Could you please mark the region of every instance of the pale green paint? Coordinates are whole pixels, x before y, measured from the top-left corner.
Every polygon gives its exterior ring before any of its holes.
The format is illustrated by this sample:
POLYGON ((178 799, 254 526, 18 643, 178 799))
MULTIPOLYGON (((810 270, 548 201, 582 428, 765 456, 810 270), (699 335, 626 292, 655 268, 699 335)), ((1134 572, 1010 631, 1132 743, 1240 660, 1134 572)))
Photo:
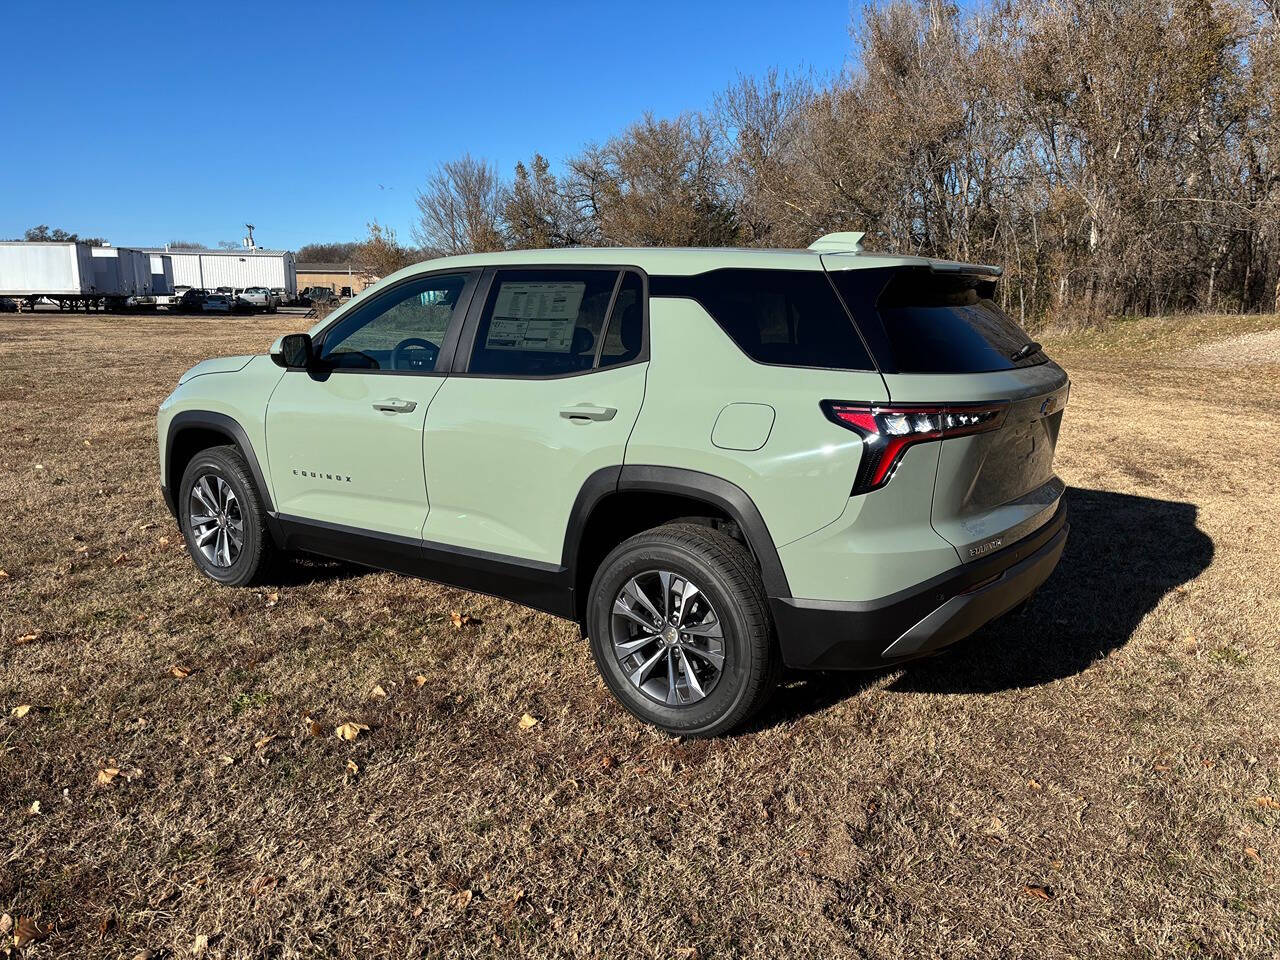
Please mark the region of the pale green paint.
MULTIPOLYGON (((269 396, 285 372, 266 356, 251 357, 234 372, 194 375, 195 371, 219 361, 207 361, 184 374, 180 384, 160 406, 157 417, 161 479, 165 474, 165 440, 171 418, 183 410, 198 410, 219 413, 231 417, 242 426, 265 471, 266 463, 265 412, 269 396)), ((246 358, 226 358, 238 362, 246 358)))
POLYGON ((418 537, 427 515, 428 503, 423 464, 423 429, 429 405, 444 381, 443 377, 380 374, 356 371, 335 371, 326 378, 314 378, 302 370, 287 372, 270 398, 266 411, 266 437, 277 512, 411 538, 418 537), (397 413, 374 410, 374 403, 389 400, 412 401, 415 405, 411 412, 397 413))
POLYGON ((712 441, 715 446, 727 450, 750 451, 760 450, 768 440, 775 418, 775 410, 767 404, 753 403, 733 403, 725 406, 716 418, 712 432, 712 441))
POLYGON ((845 500, 842 514, 832 523, 803 538, 781 547, 778 553, 794 597, 815 600, 852 601, 877 599, 954 568, 959 560, 956 550, 931 527, 929 510, 937 469, 940 444, 932 443, 909 447, 891 482, 877 490, 845 500))
MULTIPOLYGON (((1037 448, 1052 447, 1044 419, 1037 414, 1019 416, 1015 406, 999 431, 944 440, 939 446, 939 466, 931 510, 931 525, 967 560, 978 556, 969 552, 999 539, 1006 544, 1049 519, 1060 501, 1063 487, 1050 476, 1023 477, 1018 475, 1037 448), (1017 488, 1025 483, 1025 494, 1017 488)), ((894 403, 1017 401, 1047 394, 1068 384, 1066 372, 1050 362, 1011 370, 970 375, 889 374, 884 377, 894 403)), ((897 476, 885 489, 898 485, 897 476)))
POLYGON ((651 298, 650 305, 651 362, 644 405, 627 448, 626 463, 678 467, 718 476, 742 488, 757 506, 776 544, 780 546, 833 522, 844 510, 863 445, 857 435, 827 420, 818 406, 822 399, 885 401, 887 397, 882 379, 875 373, 792 368, 758 364, 747 358, 695 301, 679 298, 651 298), (711 441, 713 426, 726 403, 764 403, 776 410, 776 418, 765 446, 752 452, 719 449, 711 441))
POLYGON ((645 399, 646 364, 632 364, 575 376, 547 379, 508 379, 474 376, 448 378, 432 405, 424 444, 427 482, 431 506, 422 536, 427 540, 553 564, 560 563, 569 515, 575 498, 588 476, 599 468, 622 464, 625 443, 645 399), (566 419, 560 411, 582 404, 616 409, 610 421, 566 419))
POLYGON ((243 355, 209 359, 197 364, 181 375, 178 382, 182 384, 195 377, 217 373, 232 373, 240 371, 253 359, 253 355, 243 355))

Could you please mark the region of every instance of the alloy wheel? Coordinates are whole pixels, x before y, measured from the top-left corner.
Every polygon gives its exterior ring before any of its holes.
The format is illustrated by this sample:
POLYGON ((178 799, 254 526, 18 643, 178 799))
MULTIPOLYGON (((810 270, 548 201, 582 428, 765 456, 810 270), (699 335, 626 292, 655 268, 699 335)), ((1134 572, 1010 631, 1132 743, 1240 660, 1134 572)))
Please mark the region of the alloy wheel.
POLYGON ((200 476, 192 486, 189 501, 189 520, 193 541, 206 560, 215 567, 230 568, 240 556, 244 540, 244 519, 239 502, 229 484, 219 475, 211 473, 200 476))
POLYGON ((707 595, 685 576, 666 570, 649 570, 633 576, 620 588, 611 610, 611 642, 619 666, 632 685, 652 700, 667 706, 679 707, 697 703, 709 695, 722 675, 725 663, 725 644, 722 624, 707 595))

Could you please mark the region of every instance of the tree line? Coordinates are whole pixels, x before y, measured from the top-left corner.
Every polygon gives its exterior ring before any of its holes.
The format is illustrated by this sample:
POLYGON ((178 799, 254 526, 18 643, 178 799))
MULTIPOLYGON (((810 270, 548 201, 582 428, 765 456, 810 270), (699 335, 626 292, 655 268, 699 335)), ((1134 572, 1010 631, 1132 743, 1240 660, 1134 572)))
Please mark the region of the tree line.
POLYGON ((411 251, 379 224, 353 256, 373 254, 382 269, 426 255, 571 245, 805 246, 827 231, 864 230, 866 248, 1003 265, 1002 305, 1024 323, 1085 321, 1110 314, 1280 310, 1280 0, 1000 0, 967 12, 939 0, 897 0, 867 6, 852 17, 853 65, 830 81, 776 71, 735 80, 704 110, 664 118, 646 115, 603 143, 588 144, 556 170, 538 153, 505 178, 490 162, 466 154, 439 167, 418 194, 411 251))

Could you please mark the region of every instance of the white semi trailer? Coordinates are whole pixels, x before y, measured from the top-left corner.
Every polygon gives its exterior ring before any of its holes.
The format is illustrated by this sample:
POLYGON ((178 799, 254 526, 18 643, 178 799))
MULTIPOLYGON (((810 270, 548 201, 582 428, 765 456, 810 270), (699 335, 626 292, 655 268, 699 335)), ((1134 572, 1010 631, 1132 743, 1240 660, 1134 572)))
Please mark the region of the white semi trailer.
POLYGON ((106 288, 100 284, 94 248, 83 242, 0 242, 0 295, 21 300, 31 306, 42 297, 54 301, 62 308, 93 307, 102 305, 108 297, 120 296, 117 270, 102 273, 106 288))

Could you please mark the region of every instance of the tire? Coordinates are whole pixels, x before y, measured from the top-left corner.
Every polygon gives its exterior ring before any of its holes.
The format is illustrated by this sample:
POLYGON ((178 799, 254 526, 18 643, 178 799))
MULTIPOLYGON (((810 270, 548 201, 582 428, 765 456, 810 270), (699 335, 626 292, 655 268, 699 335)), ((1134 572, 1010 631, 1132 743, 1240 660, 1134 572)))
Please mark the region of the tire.
POLYGON ((214 581, 227 586, 248 586, 262 581, 275 565, 277 551, 266 525, 266 513, 246 461, 234 446, 221 446, 203 450, 192 459, 183 474, 176 503, 179 523, 189 551, 198 570, 214 581), (216 518, 196 529, 192 518, 197 507, 205 512, 199 515, 216 518), (239 521, 240 546, 237 551, 233 542, 239 521), (211 558, 206 552, 211 542, 215 556, 211 558), (202 500, 193 493, 199 483, 202 500), (214 510, 202 506, 210 502, 212 493, 214 510), (227 544, 227 553, 220 553, 219 546, 227 544), (220 526, 217 520, 219 513, 226 522, 220 526), (229 490, 230 498, 221 494, 229 490))
POLYGON ((675 523, 649 530, 624 541, 607 556, 595 574, 588 599, 586 624, 593 658, 610 691, 634 716, 671 734, 689 737, 716 736, 741 725, 769 699, 777 682, 781 661, 762 581, 749 552, 739 542, 707 526, 691 523, 675 523), (648 631, 659 632, 653 614, 672 612, 678 617, 681 604, 695 635, 669 631, 676 626, 669 617, 662 625, 665 640, 656 635, 646 642, 648 631), (698 588, 683 605, 673 599, 659 607, 661 598, 688 595, 684 583, 698 588), (618 601, 648 620, 642 627, 635 616, 616 613, 618 601), (715 632, 718 627, 721 665, 715 670, 715 632), (651 602, 649 608, 634 594, 637 589, 651 602), (646 671, 656 654, 660 658, 646 671))

